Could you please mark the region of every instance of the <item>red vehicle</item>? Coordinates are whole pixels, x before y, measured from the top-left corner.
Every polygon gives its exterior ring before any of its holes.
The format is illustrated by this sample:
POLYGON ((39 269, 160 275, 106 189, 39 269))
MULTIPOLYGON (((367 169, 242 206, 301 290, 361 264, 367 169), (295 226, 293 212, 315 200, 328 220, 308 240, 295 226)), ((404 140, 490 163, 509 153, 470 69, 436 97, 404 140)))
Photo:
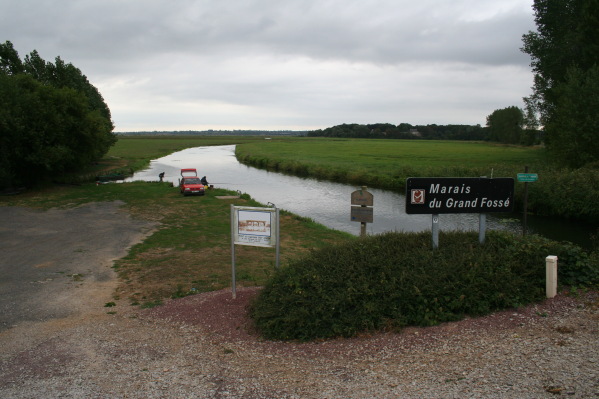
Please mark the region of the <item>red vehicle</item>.
POLYGON ((179 181, 179 186, 181 194, 186 195, 205 195, 205 186, 201 183, 201 179, 197 175, 197 170, 192 168, 187 169, 181 169, 181 178, 179 181))

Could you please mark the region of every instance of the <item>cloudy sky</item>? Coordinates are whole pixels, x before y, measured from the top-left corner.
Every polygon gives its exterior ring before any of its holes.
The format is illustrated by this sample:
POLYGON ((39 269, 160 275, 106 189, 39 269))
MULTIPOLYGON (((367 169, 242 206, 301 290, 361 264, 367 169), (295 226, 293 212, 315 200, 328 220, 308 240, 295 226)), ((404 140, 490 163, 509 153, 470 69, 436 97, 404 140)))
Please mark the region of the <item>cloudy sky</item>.
POLYGON ((101 92, 110 108, 117 131, 233 129, 298 130, 325 128, 343 123, 486 124, 486 116, 495 110, 514 105, 522 108, 522 97, 529 95, 532 79, 529 56, 520 52, 522 34, 535 29, 531 0, 59 0, 0 0, 0 42, 11 41, 22 59, 34 49, 49 62, 58 56, 78 67, 101 92))

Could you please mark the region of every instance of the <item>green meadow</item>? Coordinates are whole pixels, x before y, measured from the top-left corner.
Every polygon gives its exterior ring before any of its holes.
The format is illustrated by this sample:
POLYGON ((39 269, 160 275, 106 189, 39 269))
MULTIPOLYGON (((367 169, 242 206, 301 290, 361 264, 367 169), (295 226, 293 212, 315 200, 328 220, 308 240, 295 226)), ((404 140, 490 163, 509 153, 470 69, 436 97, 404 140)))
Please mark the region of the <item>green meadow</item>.
POLYGON ((243 162, 260 167, 292 174, 304 175, 356 184, 365 184, 383 188, 402 189, 406 177, 435 176, 469 177, 488 176, 513 176, 528 166, 533 170, 538 169, 546 160, 545 150, 536 148, 461 141, 388 140, 300 138, 246 143, 237 147, 237 156, 243 162))

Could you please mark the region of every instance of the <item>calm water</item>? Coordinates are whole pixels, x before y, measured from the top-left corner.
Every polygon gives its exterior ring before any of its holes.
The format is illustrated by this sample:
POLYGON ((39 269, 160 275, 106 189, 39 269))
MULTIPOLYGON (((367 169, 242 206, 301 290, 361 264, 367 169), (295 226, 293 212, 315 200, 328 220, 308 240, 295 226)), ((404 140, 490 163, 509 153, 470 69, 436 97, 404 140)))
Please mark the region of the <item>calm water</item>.
MULTIPOLYGON (((158 173, 165 172, 164 180, 177 184, 181 168, 196 168, 200 177, 206 175, 209 183, 217 187, 246 193, 263 204, 273 203, 278 207, 302 216, 309 217, 326 226, 358 235, 360 231, 360 223, 350 221, 350 194, 361 187, 307 178, 290 176, 258 169, 240 164, 234 156, 235 145, 190 148, 153 161, 148 169, 137 173, 126 181, 142 180, 147 181, 158 181, 158 173)), ((431 229, 431 215, 405 215, 405 197, 395 192, 368 188, 374 197, 374 222, 367 224, 367 230, 370 235, 389 231, 422 231, 431 229)), ((558 239, 565 239, 587 245, 591 226, 584 226, 557 220, 528 217, 528 232, 534 232, 558 239)), ((444 214, 440 216, 440 230, 478 230, 478 214, 444 214)), ((504 229, 521 233, 522 229, 519 215, 507 214, 488 214, 487 219, 487 229, 504 229)))

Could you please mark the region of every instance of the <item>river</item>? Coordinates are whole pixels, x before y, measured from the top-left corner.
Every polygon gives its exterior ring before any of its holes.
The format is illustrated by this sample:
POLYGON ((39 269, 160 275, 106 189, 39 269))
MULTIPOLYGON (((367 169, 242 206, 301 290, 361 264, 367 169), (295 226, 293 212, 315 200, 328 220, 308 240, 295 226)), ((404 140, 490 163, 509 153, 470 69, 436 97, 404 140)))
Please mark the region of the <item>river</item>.
MULTIPOLYGON (((254 199, 264 204, 272 203, 279 208, 311 219, 328 227, 358 235, 360 231, 360 223, 350 221, 350 194, 361 187, 308 178, 291 176, 246 166, 238 162, 234 153, 235 149, 234 145, 189 148, 152 161, 149 168, 137 173, 124 181, 158 181, 158 173, 165 172, 164 180, 178 184, 181 168, 197 168, 199 177, 206 176, 209 183, 217 187, 249 194, 254 199)), ((367 224, 367 234, 376 234, 389 231, 417 232, 431 229, 431 215, 409 215, 405 213, 405 196, 392 191, 368 188, 374 197, 374 221, 367 224)), ((585 246, 589 246, 589 235, 593 230, 591 226, 586 226, 557 219, 533 217, 528 215, 528 231, 556 239, 566 239, 585 246)), ((479 214, 441 214, 440 219, 440 230, 478 230, 479 214)), ((506 230, 521 234, 522 230, 521 216, 514 214, 487 214, 487 229, 506 230)))

